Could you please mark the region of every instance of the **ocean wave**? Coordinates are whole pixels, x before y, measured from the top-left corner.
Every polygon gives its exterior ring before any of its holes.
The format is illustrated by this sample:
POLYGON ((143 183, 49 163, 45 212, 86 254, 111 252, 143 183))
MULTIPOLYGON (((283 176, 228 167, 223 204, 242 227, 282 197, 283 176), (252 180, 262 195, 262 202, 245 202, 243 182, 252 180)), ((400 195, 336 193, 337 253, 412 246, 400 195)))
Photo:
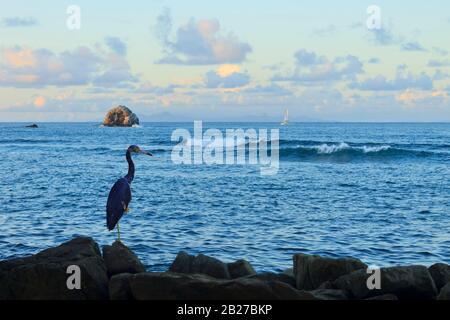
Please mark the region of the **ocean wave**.
POLYGON ((312 159, 323 160, 348 161, 362 159, 376 159, 374 158, 384 159, 430 157, 437 154, 428 151, 405 149, 395 148, 389 145, 381 145, 375 146, 371 145, 353 146, 346 143, 339 143, 337 144, 323 144, 311 146, 280 147, 279 153, 281 158, 296 159, 312 159))

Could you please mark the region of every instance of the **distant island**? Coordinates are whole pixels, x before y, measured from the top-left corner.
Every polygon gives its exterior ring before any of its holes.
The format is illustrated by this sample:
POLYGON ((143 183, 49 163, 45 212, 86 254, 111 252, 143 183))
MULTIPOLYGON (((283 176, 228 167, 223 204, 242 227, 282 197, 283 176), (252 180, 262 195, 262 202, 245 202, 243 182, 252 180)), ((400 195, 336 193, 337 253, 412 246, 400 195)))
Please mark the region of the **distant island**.
POLYGON ((130 109, 125 106, 120 105, 109 110, 104 119, 103 124, 105 126, 113 127, 117 126, 122 127, 130 127, 134 125, 139 125, 139 119, 136 114, 133 113, 130 109))

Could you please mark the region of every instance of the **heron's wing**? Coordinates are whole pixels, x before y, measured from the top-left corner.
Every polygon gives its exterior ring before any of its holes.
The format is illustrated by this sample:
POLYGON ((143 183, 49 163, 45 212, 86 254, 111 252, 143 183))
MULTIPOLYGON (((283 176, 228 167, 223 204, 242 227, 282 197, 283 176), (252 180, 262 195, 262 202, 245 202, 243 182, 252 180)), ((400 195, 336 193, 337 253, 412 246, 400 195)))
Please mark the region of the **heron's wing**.
POLYGON ((107 226, 109 230, 113 229, 122 216, 129 203, 131 200, 131 190, 130 185, 126 179, 122 178, 118 179, 111 189, 108 197, 106 209, 107 213, 107 226))

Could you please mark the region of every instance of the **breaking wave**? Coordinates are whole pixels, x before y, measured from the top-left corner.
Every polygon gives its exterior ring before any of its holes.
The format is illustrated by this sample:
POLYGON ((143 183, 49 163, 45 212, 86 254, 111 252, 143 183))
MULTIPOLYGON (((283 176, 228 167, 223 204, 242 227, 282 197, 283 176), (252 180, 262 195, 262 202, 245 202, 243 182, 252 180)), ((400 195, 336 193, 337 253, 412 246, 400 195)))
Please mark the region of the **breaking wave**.
POLYGON ((341 142, 343 143, 325 143, 314 145, 280 146, 280 158, 297 159, 308 159, 344 161, 348 161, 362 159, 381 159, 410 158, 414 157, 418 158, 429 157, 437 154, 430 151, 407 149, 399 148, 388 145, 350 145, 347 143, 341 142))

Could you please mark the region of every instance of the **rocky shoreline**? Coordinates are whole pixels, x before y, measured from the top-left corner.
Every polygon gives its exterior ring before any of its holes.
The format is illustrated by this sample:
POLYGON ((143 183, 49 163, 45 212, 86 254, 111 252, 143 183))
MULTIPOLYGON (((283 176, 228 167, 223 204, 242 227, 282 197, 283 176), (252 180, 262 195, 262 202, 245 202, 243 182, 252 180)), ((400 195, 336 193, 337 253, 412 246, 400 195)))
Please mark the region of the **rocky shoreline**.
POLYGON ((0 261, 0 300, 46 299, 79 300, 170 300, 174 299, 205 300, 355 300, 450 300, 450 265, 438 263, 428 268, 424 266, 408 266, 380 268, 380 288, 368 289, 367 282, 371 274, 367 272, 368 266, 358 259, 350 258, 334 259, 315 255, 297 254, 293 255, 293 267, 282 273, 257 273, 248 261, 240 260, 230 263, 225 263, 217 259, 203 255, 193 256, 180 251, 167 272, 148 272, 137 256, 121 242, 115 242, 109 246, 104 246, 102 252, 95 241, 88 237, 78 237, 56 247, 50 248, 29 257, 0 261), (72 277, 69 266, 78 266, 80 273, 80 288, 68 288, 68 278, 72 277))

